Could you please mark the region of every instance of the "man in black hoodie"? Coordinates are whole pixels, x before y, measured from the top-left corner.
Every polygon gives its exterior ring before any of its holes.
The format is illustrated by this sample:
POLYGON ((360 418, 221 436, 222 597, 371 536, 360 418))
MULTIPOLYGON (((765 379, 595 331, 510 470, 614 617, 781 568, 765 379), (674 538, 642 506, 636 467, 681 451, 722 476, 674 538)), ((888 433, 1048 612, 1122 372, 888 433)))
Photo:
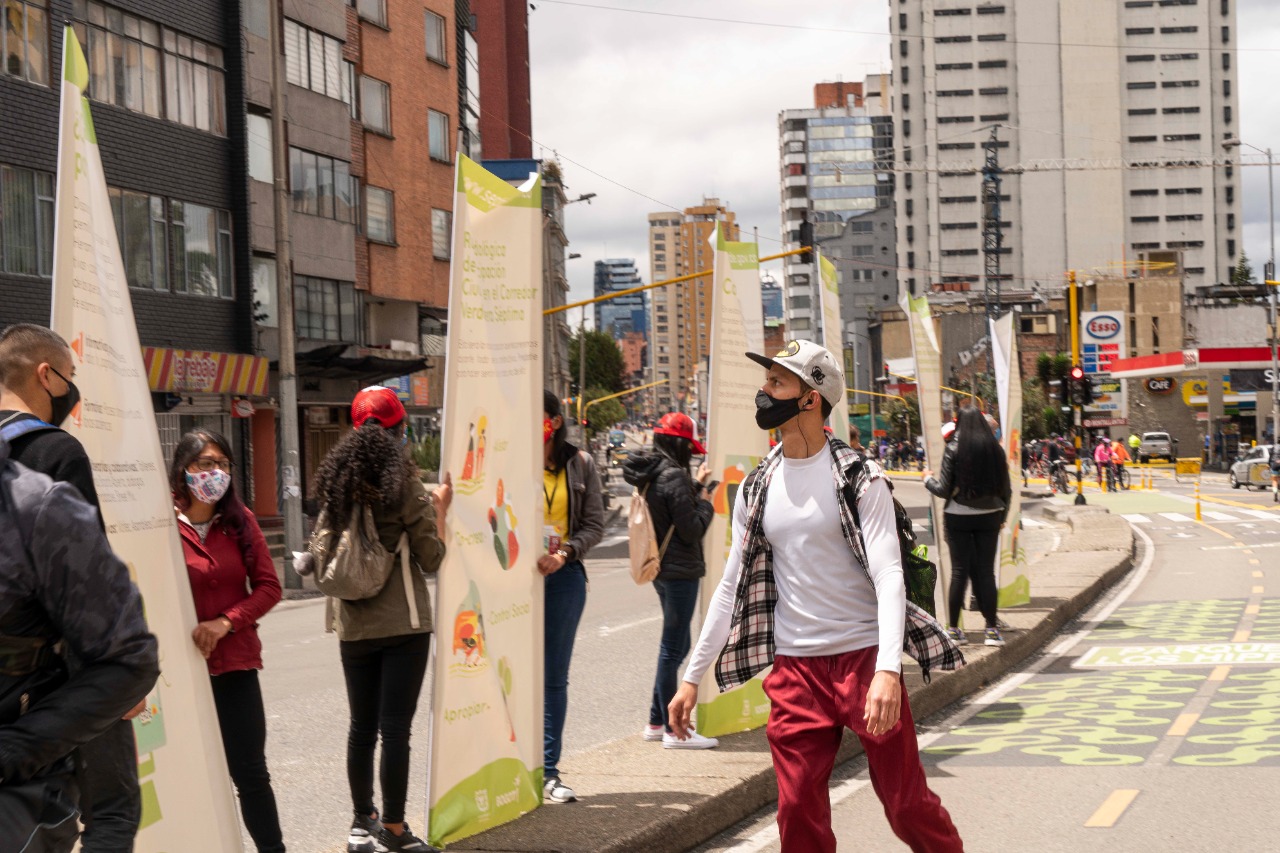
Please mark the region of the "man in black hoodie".
POLYGON ((694 437, 692 420, 680 412, 665 415, 654 430, 654 451, 634 454, 623 463, 623 478, 644 494, 661 551, 659 576, 653 582, 662 606, 664 622, 649 722, 642 736, 650 741, 662 740, 667 749, 704 749, 716 746, 718 741, 694 733, 686 740, 677 739, 666 725, 667 708, 678 687, 680 666, 691 646, 691 624, 701 581, 706 572, 702 541, 714 515, 707 484, 711 473, 705 464, 700 465, 696 479, 688 474, 692 454, 705 455, 705 449, 694 437))

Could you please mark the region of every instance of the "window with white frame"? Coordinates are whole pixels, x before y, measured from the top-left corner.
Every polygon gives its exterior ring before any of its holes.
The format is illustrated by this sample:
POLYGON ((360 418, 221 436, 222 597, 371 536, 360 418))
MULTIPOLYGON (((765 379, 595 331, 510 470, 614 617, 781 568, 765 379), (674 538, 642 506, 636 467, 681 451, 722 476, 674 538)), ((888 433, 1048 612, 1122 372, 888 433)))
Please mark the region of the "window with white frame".
POLYGON ((438 209, 432 209, 432 232, 433 254, 436 259, 446 260, 451 257, 451 241, 452 215, 450 211, 438 209))
POLYGON ((433 159, 449 162, 449 119, 447 114, 428 109, 428 120, 429 156, 433 159))
POLYGON ((52 272, 55 181, 52 173, 5 165, 0 167, 0 270, 14 274, 50 277, 52 272))
POLYGON ((170 201, 170 227, 172 238, 174 261, 174 290, 194 295, 232 297, 232 268, 230 216, 227 211, 190 203, 170 201))
POLYGON ((369 240, 392 244, 395 240, 394 217, 394 194, 391 190, 370 186, 365 186, 365 233, 369 240))
POLYGON ((248 113, 246 121, 249 175, 251 179, 271 184, 274 178, 272 146, 272 132, 270 118, 262 114, 248 113))
POLYGON ((169 290, 165 199, 157 196, 109 187, 109 196, 128 283, 132 287, 153 290, 169 290))
POLYGON ((25 2, 21 0, 8 0, 4 5, 4 25, 0 29, 0 56, 3 60, 3 73, 34 83, 47 85, 49 80, 49 47, 48 16, 44 2, 25 2))
POLYGON ((356 222, 356 179, 350 175, 349 163, 300 149, 290 147, 290 180, 292 200, 292 209, 296 212, 319 216, 349 223, 356 222))
POLYGON ((447 63, 446 34, 447 30, 445 18, 427 9, 425 13, 426 56, 430 59, 440 63, 447 63))
POLYGON ((366 76, 360 76, 360 103, 362 122, 366 128, 385 134, 391 133, 389 83, 366 76))
POLYGON ((342 55, 342 41, 311 29, 286 18, 284 25, 286 76, 288 82, 349 104, 352 96, 344 70, 342 55))
POLYGON ((386 0, 356 0, 355 4, 360 18, 383 27, 387 26, 387 17, 386 0))

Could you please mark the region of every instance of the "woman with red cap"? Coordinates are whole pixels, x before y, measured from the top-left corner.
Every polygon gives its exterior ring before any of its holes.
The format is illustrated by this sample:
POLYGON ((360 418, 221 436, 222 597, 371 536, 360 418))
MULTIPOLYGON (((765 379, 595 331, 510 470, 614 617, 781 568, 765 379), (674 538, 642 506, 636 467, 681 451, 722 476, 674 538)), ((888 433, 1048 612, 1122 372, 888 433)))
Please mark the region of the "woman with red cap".
MULTIPOLYGON (((405 449, 405 409, 392 389, 375 385, 358 392, 351 406, 354 430, 346 434, 323 460, 316 474, 315 493, 328 531, 344 530, 353 516, 370 508, 380 543, 391 553, 397 552, 404 534, 415 569, 410 578, 416 606, 416 620, 401 578, 398 559, 391 580, 373 597, 357 601, 329 599, 325 629, 337 631, 350 711, 347 768, 354 813, 347 849, 351 853, 382 851, 429 851, 434 849, 413 834, 404 818, 408 782, 411 727, 428 661, 432 611, 424 574, 437 571, 446 552, 441 527, 452 497, 450 477, 430 495, 426 492, 405 449), (383 808, 380 815, 374 805, 374 750, 380 734, 382 743, 380 774, 383 808)), ((330 545, 313 537, 309 552, 323 554, 330 545)))
POLYGON ((660 571, 653 583, 662 607, 663 628, 648 724, 642 734, 646 741, 661 741, 667 749, 703 749, 716 747, 719 741, 691 732, 687 739, 678 739, 667 724, 667 709, 679 685, 679 667, 691 648, 691 625, 702 577, 706 572, 702 541, 715 513, 707 484, 711 474, 705 463, 699 466, 696 478, 689 476, 692 455, 706 456, 705 447, 695 438, 693 421, 683 413, 674 412, 664 415, 653 431, 653 451, 638 453, 628 458, 623 467, 624 480, 644 493, 660 549, 660 571))

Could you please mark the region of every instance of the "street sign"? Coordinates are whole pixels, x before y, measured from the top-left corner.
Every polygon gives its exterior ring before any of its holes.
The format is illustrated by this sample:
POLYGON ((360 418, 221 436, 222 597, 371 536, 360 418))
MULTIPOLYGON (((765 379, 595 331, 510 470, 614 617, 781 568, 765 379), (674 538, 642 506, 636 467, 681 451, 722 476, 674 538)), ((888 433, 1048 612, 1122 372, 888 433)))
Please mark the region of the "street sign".
POLYGON ((1104 417, 1094 417, 1092 418, 1087 418, 1083 421, 1083 425, 1087 428, 1097 428, 1119 426, 1128 426, 1128 419, 1123 417, 1116 417, 1112 418, 1104 417))

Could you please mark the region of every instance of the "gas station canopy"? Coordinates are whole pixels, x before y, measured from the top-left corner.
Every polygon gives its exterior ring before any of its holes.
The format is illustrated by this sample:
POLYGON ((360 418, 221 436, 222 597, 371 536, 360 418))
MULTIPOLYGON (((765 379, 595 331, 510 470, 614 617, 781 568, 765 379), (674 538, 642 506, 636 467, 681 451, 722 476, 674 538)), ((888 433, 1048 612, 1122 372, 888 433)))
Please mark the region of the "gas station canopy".
POLYGON ((1272 354, 1268 347, 1237 347, 1233 348, 1199 348, 1114 360, 1109 373, 1114 378, 1135 378, 1238 369, 1253 369, 1268 368, 1272 366, 1272 354))

